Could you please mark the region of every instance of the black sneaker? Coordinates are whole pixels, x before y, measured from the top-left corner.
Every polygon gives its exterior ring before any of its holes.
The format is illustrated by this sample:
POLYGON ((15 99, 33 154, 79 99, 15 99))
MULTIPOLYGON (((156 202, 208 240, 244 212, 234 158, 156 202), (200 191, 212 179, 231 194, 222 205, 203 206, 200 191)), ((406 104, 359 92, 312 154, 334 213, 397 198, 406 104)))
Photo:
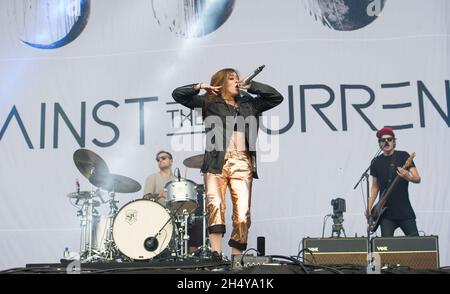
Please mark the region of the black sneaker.
POLYGON ((222 254, 217 252, 218 251, 214 251, 211 253, 211 257, 212 261, 217 262, 222 262, 223 260, 223 256, 222 254))

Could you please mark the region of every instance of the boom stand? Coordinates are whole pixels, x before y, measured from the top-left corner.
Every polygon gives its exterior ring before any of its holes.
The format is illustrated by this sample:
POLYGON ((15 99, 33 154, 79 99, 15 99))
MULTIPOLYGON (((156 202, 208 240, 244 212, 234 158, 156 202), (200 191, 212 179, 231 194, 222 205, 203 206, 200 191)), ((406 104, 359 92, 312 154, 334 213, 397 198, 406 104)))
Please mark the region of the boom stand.
POLYGON ((370 197, 369 180, 369 171, 371 166, 373 162, 377 157, 383 150, 384 146, 379 148, 376 154, 371 161, 369 166, 362 174, 360 178, 353 188, 355 190, 364 179, 366 183, 366 199, 367 217, 366 215, 367 223, 367 241, 368 247, 367 262, 367 274, 376 273, 380 273, 379 268, 380 262, 379 255, 375 256, 372 249, 370 239, 371 232, 370 225, 370 220, 369 201, 370 197))

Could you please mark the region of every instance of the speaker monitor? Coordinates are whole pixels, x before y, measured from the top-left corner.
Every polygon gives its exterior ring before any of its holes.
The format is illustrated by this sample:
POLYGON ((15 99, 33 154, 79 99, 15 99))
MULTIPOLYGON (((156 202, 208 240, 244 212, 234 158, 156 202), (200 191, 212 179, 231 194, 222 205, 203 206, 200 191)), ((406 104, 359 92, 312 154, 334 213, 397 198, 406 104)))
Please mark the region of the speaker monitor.
POLYGON ((379 253, 381 261, 381 266, 388 265, 393 265, 406 266, 415 269, 434 269, 439 268, 438 236, 421 236, 419 237, 376 237, 372 238, 372 249, 374 253, 379 253))
POLYGON ((367 263, 368 242, 367 238, 304 238, 302 242, 303 244, 303 255, 305 264, 320 264, 324 265, 343 264, 347 264, 366 265, 367 263))

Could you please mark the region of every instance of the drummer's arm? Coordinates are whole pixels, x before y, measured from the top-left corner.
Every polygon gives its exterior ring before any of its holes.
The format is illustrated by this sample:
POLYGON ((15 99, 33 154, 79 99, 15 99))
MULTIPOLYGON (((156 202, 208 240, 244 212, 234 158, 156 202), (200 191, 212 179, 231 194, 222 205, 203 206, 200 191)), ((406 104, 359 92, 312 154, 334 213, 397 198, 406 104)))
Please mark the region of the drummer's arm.
POLYGON ((150 200, 155 198, 155 195, 152 193, 148 193, 144 195, 143 198, 143 199, 150 200))
POLYGON ((165 191, 162 191, 158 194, 155 193, 155 201, 159 201, 158 200, 165 197, 164 192, 165 191))
POLYGON ((156 185, 154 182, 154 181, 150 175, 146 180, 144 190, 144 194, 143 199, 148 199, 146 200, 154 199, 158 194, 153 192, 156 190, 156 185))
POLYGON ((163 191, 159 193, 148 193, 143 196, 143 199, 150 200, 157 202, 160 198, 164 198, 164 191, 163 191))

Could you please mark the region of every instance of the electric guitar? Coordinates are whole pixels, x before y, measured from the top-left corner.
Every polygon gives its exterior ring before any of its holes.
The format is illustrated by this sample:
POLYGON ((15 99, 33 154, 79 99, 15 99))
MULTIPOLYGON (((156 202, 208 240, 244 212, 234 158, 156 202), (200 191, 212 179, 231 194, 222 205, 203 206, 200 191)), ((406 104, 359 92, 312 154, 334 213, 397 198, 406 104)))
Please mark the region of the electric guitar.
MULTIPOLYGON (((377 204, 372 207, 369 218, 369 224, 370 232, 373 233, 377 230, 380 224, 382 218, 387 209, 386 204, 395 186, 398 182, 401 177, 397 174, 395 178, 388 187, 383 193, 380 197, 380 199, 377 204)), ((407 160, 403 166, 404 169, 408 169, 412 164, 413 160, 416 155, 414 151, 407 160)))

